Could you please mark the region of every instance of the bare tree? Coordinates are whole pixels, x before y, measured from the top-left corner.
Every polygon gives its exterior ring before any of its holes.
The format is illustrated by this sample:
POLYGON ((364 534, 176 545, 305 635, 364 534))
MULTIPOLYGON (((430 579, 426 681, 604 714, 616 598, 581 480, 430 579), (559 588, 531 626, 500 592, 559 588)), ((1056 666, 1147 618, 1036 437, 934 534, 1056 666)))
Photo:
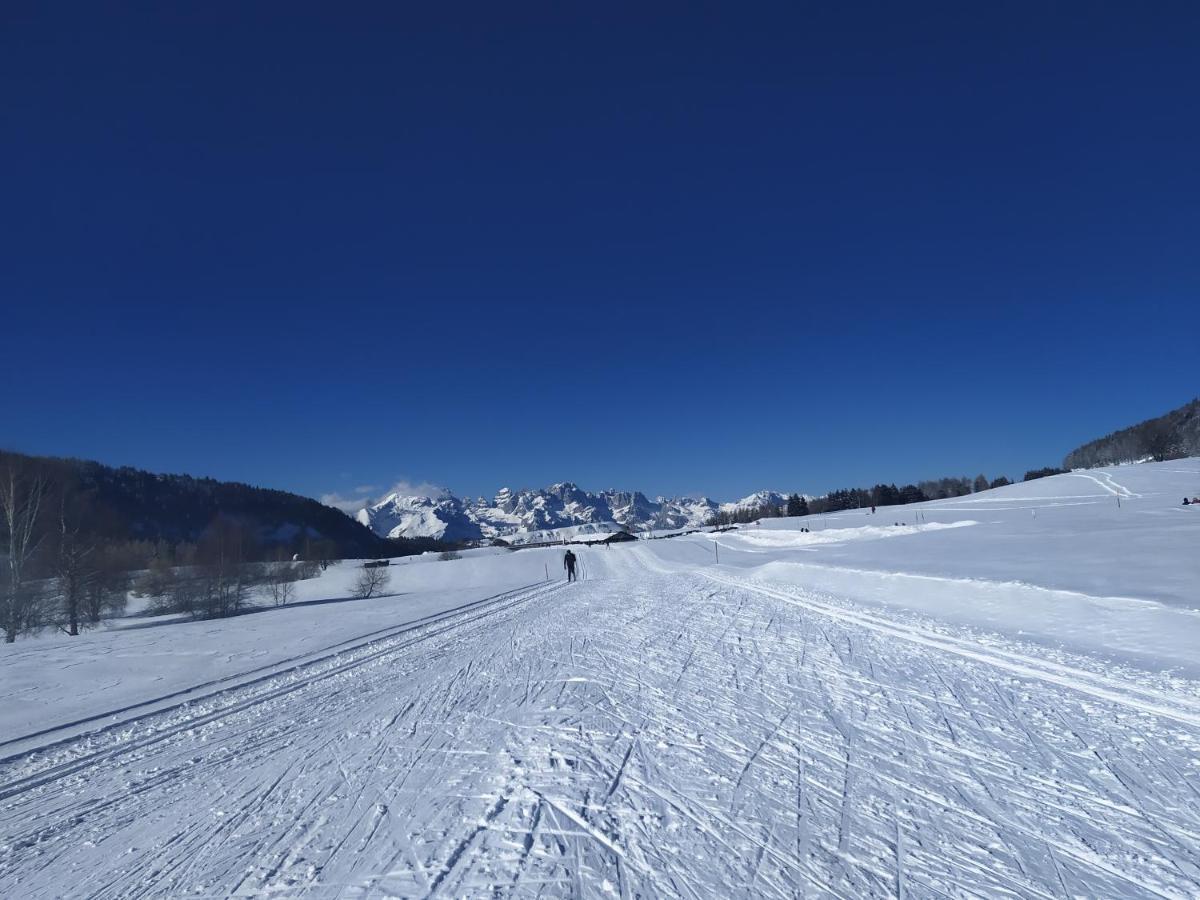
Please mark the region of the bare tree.
POLYGON ((265 577, 268 593, 274 605, 279 606, 286 605, 294 599, 295 593, 295 582, 300 579, 300 563, 284 560, 280 560, 269 565, 265 577))
POLYGON ((15 460, 9 460, 0 475, 0 524, 5 566, 3 592, 0 598, 0 626, 4 631, 6 644, 14 642, 19 634, 34 630, 41 625, 42 607, 42 593, 38 586, 27 582, 27 567, 37 552, 44 537, 42 518, 42 502, 46 484, 42 473, 15 460))
POLYGON ((150 562, 145 572, 138 577, 134 585, 135 594, 148 598, 151 602, 150 608, 152 613, 159 614, 177 611, 175 589, 177 574, 168 560, 161 556, 156 556, 150 562))
POLYGON ((338 547, 335 541, 327 539, 321 539, 311 543, 309 551, 312 555, 310 558, 318 562, 322 571, 327 570, 330 565, 338 558, 338 547))
POLYGON ((91 575, 86 585, 83 601, 85 621, 92 625, 99 624, 102 618, 122 615, 125 611, 130 581, 129 569, 133 566, 116 547, 108 546, 98 550, 92 558, 91 575))
POLYGON ((218 516, 209 527, 197 548, 197 575, 199 583, 199 602, 190 610, 194 615, 209 617, 229 616, 238 613, 245 602, 251 587, 261 580, 260 567, 247 561, 252 555, 253 536, 241 522, 224 516, 218 516))
POLYGON ((360 571, 355 584, 355 597, 361 599, 367 599, 386 590, 390 582, 390 574, 386 567, 373 566, 369 567, 364 566, 360 571))
POLYGON ((78 636, 88 587, 93 577, 91 562, 96 547, 82 536, 80 526, 85 514, 86 500, 63 486, 58 497, 58 511, 55 535, 54 569, 59 605, 57 616, 57 625, 70 636, 78 636))

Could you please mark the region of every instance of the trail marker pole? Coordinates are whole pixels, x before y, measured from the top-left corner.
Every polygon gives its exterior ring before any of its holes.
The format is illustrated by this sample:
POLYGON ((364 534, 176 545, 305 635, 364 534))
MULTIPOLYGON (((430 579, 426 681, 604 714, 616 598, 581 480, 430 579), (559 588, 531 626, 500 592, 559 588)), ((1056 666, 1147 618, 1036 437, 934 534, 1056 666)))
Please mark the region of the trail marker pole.
POLYGON ((719 564, 719 547, 718 543, 714 540, 714 548, 715 560, 716 564, 719 564))
POLYGON ((548 567, 548 563, 544 563, 545 576, 545 580, 549 582, 548 567))

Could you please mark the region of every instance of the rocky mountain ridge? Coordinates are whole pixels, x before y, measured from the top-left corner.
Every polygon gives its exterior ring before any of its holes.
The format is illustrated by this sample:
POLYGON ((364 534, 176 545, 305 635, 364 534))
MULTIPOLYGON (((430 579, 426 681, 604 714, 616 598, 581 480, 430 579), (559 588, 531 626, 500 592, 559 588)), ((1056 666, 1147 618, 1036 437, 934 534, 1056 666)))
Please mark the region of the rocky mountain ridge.
POLYGON ((568 481, 540 489, 515 491, 504 487, 492 498, 459 498, 447 492, 436 496, 414 496, 393 493, 358 511, 354 518, 383 537, 428 537, 451 541, 472 541, 506 537, 523 532, 540 531, 585 524, 613 523, 628 530, 687 528, 703 525, 718 509, 733 510, 766 504, 783 505, 787 498, 777 492, 761 491, 733 503, 719 503, 708 498, 658 497, 652 500, 639 491, 609 490, 589 492, 568 481))

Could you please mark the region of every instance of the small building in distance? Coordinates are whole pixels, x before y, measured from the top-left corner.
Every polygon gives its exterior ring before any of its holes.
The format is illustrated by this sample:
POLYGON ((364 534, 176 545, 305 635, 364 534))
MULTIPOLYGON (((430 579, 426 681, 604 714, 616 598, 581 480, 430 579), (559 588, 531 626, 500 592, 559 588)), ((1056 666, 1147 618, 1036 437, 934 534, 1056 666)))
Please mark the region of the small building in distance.
POLYGON ((617 531, 609 533, 593 533, 577 535, 570 540, 569 544, 588 546, 598 544, 612 544, 639 540, 634 535, 626 531, 617 531))

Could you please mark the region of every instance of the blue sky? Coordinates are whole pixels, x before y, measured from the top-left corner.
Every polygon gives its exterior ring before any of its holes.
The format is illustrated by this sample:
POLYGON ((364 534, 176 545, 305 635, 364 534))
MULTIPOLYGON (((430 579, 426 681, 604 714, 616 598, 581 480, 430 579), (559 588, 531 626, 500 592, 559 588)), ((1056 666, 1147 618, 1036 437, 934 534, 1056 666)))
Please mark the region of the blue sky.
POLYGON ((0 15, 0 162, 6 175, 0 225, 0 379, 0 446, 225 478, 322 495, 409 480, 476 494, 558 481, 730 498, 764 487, 810 491, 960 473, 1019 476, 1026 468, 1056 463, 1075 444, 1181 404, 1200 392, 1200 123, 1196 4, 517 4, 284 4, 6 4, 0 15))

